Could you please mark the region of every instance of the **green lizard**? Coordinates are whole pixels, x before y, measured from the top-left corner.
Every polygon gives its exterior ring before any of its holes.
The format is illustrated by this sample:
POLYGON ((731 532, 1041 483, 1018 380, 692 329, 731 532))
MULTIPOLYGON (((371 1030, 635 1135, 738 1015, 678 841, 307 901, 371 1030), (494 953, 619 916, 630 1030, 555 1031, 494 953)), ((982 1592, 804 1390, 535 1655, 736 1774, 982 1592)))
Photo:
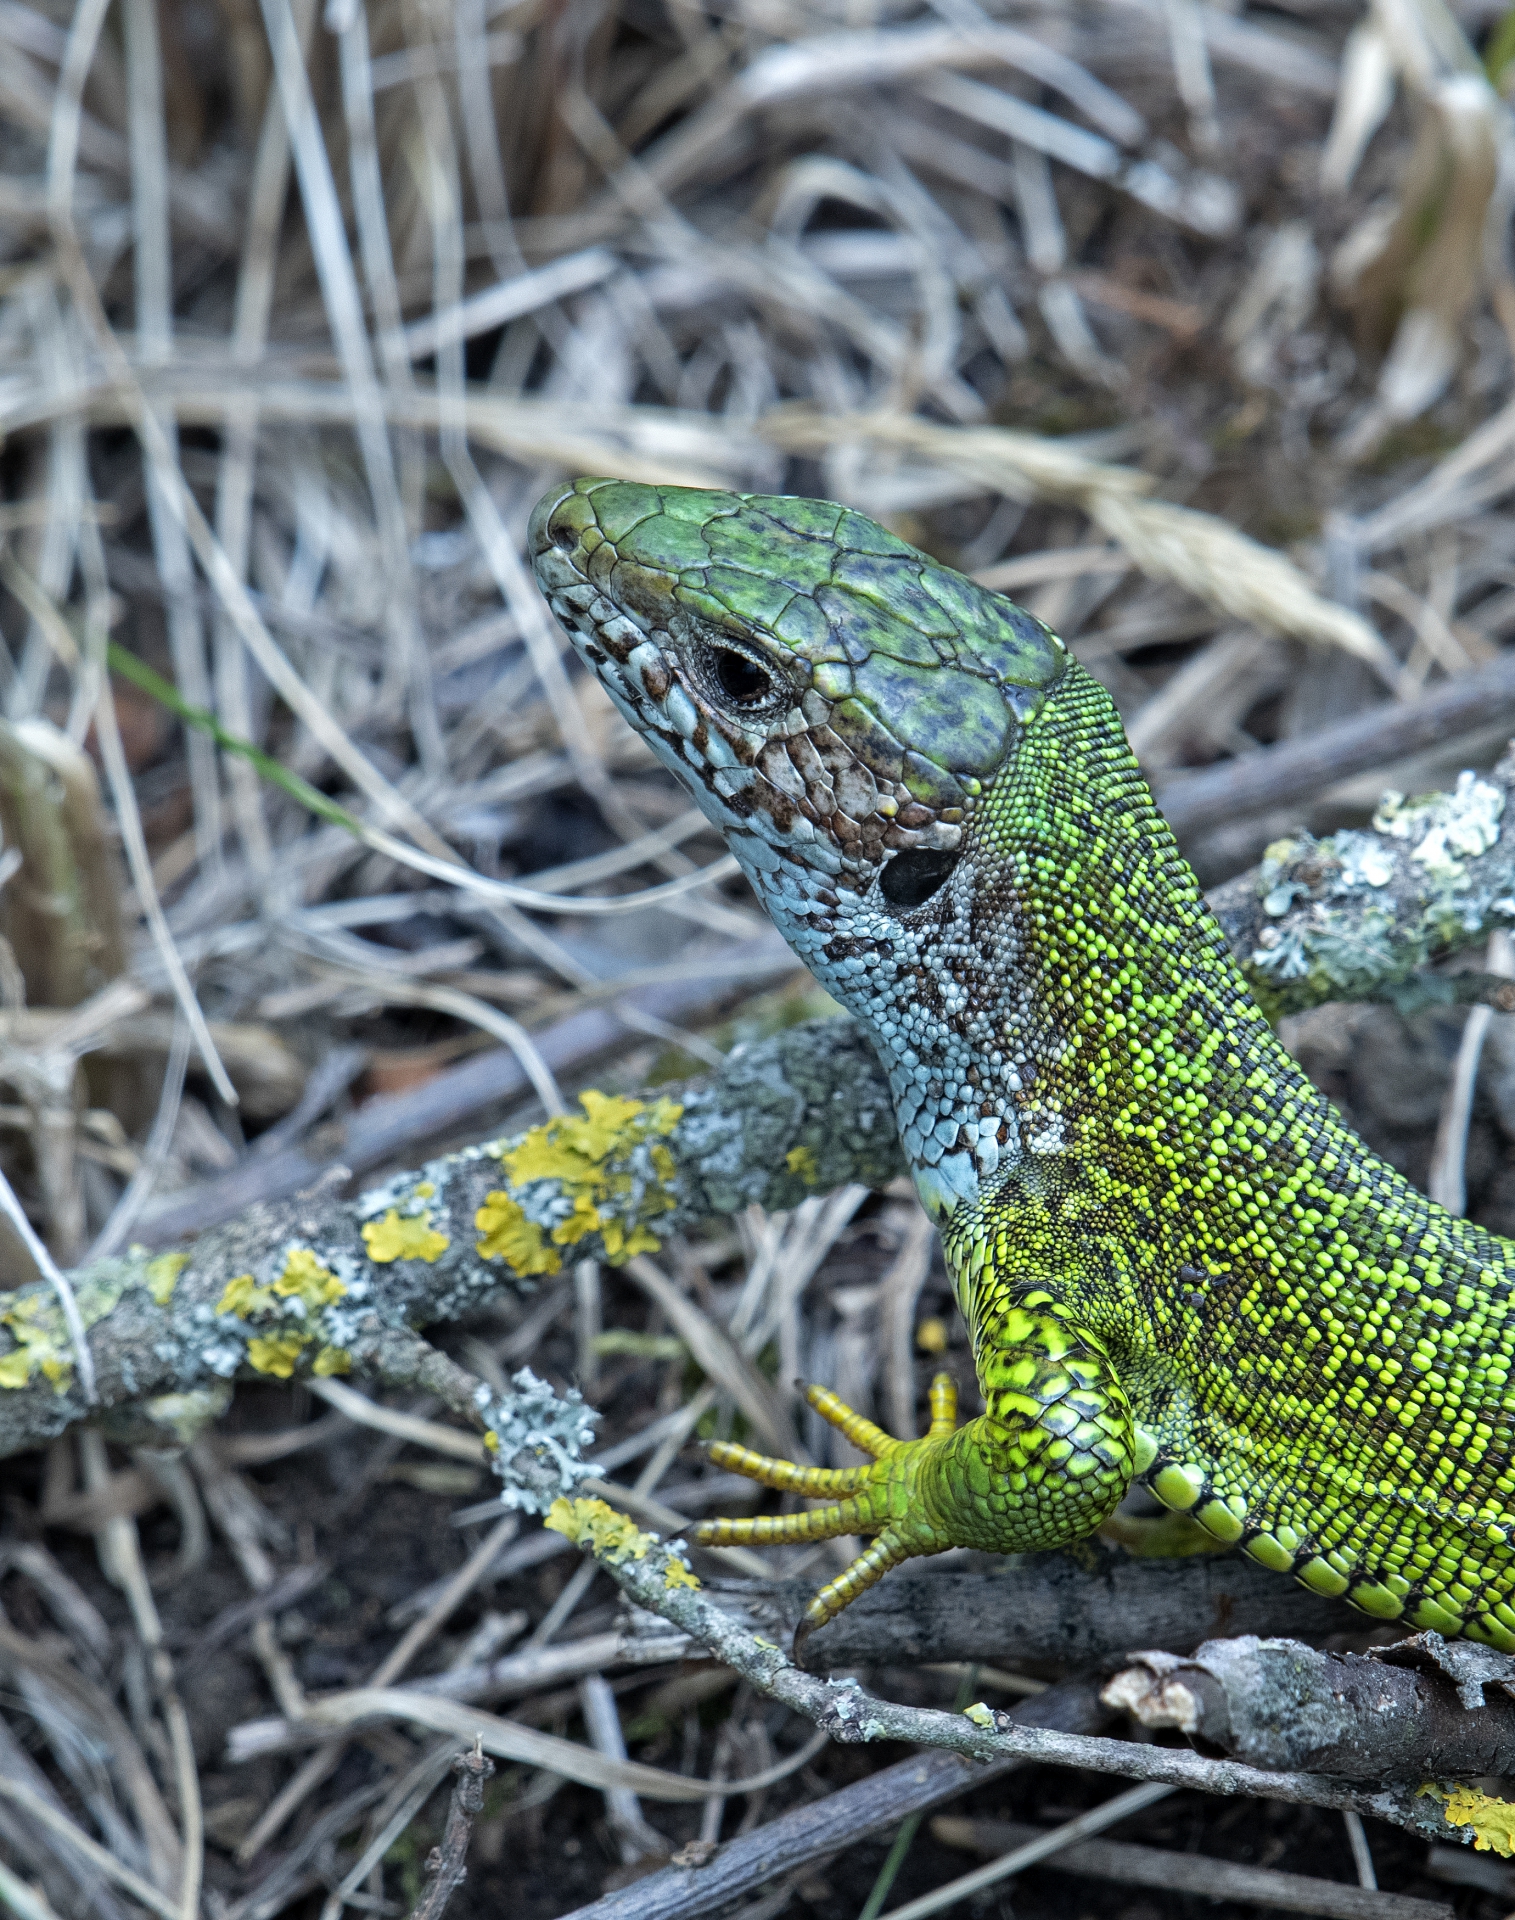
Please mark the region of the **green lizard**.
POLYGON ((814 1597, 806 1620, 823 1623, 898 1561, 959 1545, 1004 1552, 1056 1547, 1099 1527, 1137 1478, 1217 1539, 1371 1614, 1515 1650, 1514 1246, 1433 1205, 1353 1134, 1284 1050, 1253 1000, 1139 771, 1109 697, 1040 621, 845 508, 819 501, 582 479, 539 503, 528 536, 543 592, 615 703, 723 832, 769 913, 803 961, 866 1028, 889 1074, 902 1139, 970 1328, 985 1412, 959 1428, 950 1380, 938 1378, 926 1437, 895 1440, 816 1387, 810 1402, 873 1458, 859 1469, 811 1470, 723 1445, 717 1459, 768 1485, 832 1501, 820 1511, 701 1526, 706 1545, 872 1535, 864 1554, 814 1597))

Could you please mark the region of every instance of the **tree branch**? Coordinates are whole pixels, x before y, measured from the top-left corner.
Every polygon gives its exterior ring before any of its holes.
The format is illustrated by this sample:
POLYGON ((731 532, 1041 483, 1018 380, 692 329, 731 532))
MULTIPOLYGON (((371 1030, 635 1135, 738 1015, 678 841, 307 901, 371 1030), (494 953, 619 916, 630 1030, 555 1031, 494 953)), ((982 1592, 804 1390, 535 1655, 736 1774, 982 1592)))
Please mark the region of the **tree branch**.
MULTIPOLYGON (((1047 1661, 1078 1671, 1109 1667, 1141 1644, 1188 1650, 1221 1631, 1326 1635, 1342 1627, 1341 1606, 1231 1553, 1198 1555, 1184 1560, 1142 1560, 1092 1541, 1068 1552, 1024 1556, 993 1572, 962 1572, 917 1564, 869 1591, 804 1645, 803 1668, 817 1673, 969 1660, 1047 1661)), ((414 1681, 413 1690, 468 1703, 494 1702, 606 1667, 651 1664, 689 1657, 689 1642, 655 1615, 638 1614, 621 1633, 506 1655, 491 1663, 414 1681)), ((782 1645, 789 1643, 814 1587, 804 1580, 766 1581, 715 1579, 705 1588, 734 1628, 782 1645)), ((238 1764, 308 1745, 313 1737, 310 1725, 276 1716, 234 1725, 228 1736, 227 1761, 238 1764)))
MULTIPOLYGON (((492 1416, 474 1401, 477 1385, 415 1338, 413 1329, 462 1314, 579 1258, 619 1261, 700 1220, 754 1203, 780 1210, 853 1181, 880 1187, 903 1170, 886 1082, 872 1050, 848 1020, 814 1022, 735 1052, 717 1074, 633 1107, 621 1102, 571 1136, 546 1127, 446 1156, 352 1200, 339 1198, 347 1170, 332 1168, 302 1195, 252 1206, 181 1251, 149 1259, 141 1249, 72 1275, 98 1378, 98 1407, 124 1439, 164 1444, 216 1413, 233 1375, 358 1370, 385 1382, 421 1384, 481 1426, 492 1416)), ((1515 919, 1515 839, 1503 821, 1515 775, 1514 751, 1484 780, 1465 773, 1454 793, 1407 805, 1389 797, 1373 830, 1278 842, 1259 869, 1220 888, 1211 901, 1254 988, 1275 1014, 1333 999, 1484 999, 1508 1008, 1515 986, 1495 975, 1429 975, 1424 969, 1515 919)), ((67 1333, 50 1290, 32 1285, 0 1301, 0 1457, 48 1440, 87 1413, 67 1333)), ((573 1483, 556 1469, 540 1485, 545 1498, 573 1483)))
MULTIPOLYGON (((596 1501, 564 1501, 555 1506, 548 1522, 593 1551, 597 1561, 635 1604, 681 1628, 760 1692, 803 1715, 842 1744, 904 1741, 989 1762, 1017 1757, 1229 1796, 1240 1795, 1356 1811, 1373 1815, 1432 1839, 1468 1839, 1465 1829, 1447 1820, 1444 1806, 1458 1812, 1459 1799, 1444 1788, 1426 1792, 1424 1782, 1373 1787, 1313 1771, 1260 1767, 1183 1750, 1072 1733, 1026 1723, 1025 1717, 976 1704, 962 1714, 906 1707, 870 1694, 854 1679, 828 1680, 804 1672, 777 1646, 748 1632, 693 1581, 678 1550, 640 1532, 596 1501)), ((1515 1806, 1487 1800, 1486 1830, 1498 1831, 1502 1815, 1515 1821, 1515 1806)), ((1397 1773, 1392 1755, 1385 1771, 1397 1773)))
POLYGON ((1515 1769, 1515 1659, 1466 1641, 1449 1643, 1433 1632, 1361 1655, 1318 1652, 1294 1640, 1243 1637, 1205 1642, 1187 1659, 1167 1653, 1141 1653, 1106 1686, 1103 1697, 1150 1728, 1176 1728, 1203 1745, 1264 1768, 1299 1768, 1351 1778, 1418 1780, 1433 1770, 1452 1775, 1506 1775, 1515 1769))
MULTIPOLYGON (((1093 1668, 1144 1644, 1186 1650, 1221 1632, 1324 1636, 1341 1629, 1341 1603, 1318 1596, 1233 1552, 1202 1553, 1180 1559, 1141 1559, 1094 1539, 1066 1551, 1011 1557, 992 1571, 970 1571, 912 1562, 858 1597, 838 1618, 813 1633, 804 1644, 802 1666, 812 1672, 996 1658, 1054 1662, 1073 1670, 1093 1668)), ((707 1590, 733 1621, 781 1645, 788 1645, 815 1588, 805 1579, 762 1581, 721 1578, 707 1582, 707 1590)))
POLYGON ((1386 793, 1370 830, 1344 830, 1320 841, 1305 833, 1273 843, 1260 866, 1213 891, 1208 900, 1262 1005, 1274 1016, 1330 1001, 1388 1001, 1406 1012, 1431 1002, 1484 1001, 1503 1011, 1515 1011, 1511 982, 1494 975, 1438 976, 1424 969, 1515 923, 1515 810, 1508 804, 1515 779, 1514 749, 1486 777, 1463 773, 1454 791, 1408 802, 1386 793))
MULTIPOLYGON (((738 1051, 709 1079, 638 1101, 589 1100, 593 1115, 452 1153, 344 1201, 345 1169, 292 1200, 254 1206, 182 1250, 151 1257, 142 1249, 77 1270, 71 1277, 95 1365, 98 1412, 111 1417, 113 1434, 136 1444, 178 1444, 220 1410, 232 1377, 356 1371, 387 1383, 421 1387, 482 1428, 493 1421, 474 1380, 417 1337, 412 1329, 465 1314, 506 1292, 528 1291, 570 1259, 621 1260, 700 1220, 757 1203, 780 1210, 855 1180, 882 1187, 903 1169, 887 1088, 873 1055, 850 1021, 813 1022, 738 1051)), ((47 1441, 90 1412, 75 1378, 70 1337, 52 1290, 40 1283, 0 1297, 0 1457, 47 1441)), ((552 1473, 541 1490, 547 1499, 571 1483, 552 1473)))

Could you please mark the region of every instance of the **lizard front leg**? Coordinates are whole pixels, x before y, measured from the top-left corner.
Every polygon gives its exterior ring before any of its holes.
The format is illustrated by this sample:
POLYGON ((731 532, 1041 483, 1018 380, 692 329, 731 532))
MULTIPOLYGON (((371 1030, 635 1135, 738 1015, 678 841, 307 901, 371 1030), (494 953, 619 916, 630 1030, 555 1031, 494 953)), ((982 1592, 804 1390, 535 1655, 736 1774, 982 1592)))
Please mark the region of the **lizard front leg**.
POLYGON ((1132 1417, 1127 1397, 1100 1342, 1057 1312, 1010 1307, 979 1338, 979 1375, 986 1411, 960 1428, 956 1422, 956 1388, 949 1375, 937 1375, 931 1390, 931 1423, 923 1439, 892 1438, 820 1386, 807 1389, 807 1402, 873 1459, 868 1465, 836 1470, 799 1467, 726 1442, 710 1447, 713 1462, 780 1490, 833 1501, 821 1510, 743 1520, 714 1519, 701 1524, 694 1535, 701 1545, 796 1543, 856 1533, 873 1535, 871 1546, 811 1599, 796 1637, 796 1646, 900 1561, 960 1546, 1003 1553, 1053 1548, 1092 1532, 1120 1503, 1135 1469, 1132 1417))

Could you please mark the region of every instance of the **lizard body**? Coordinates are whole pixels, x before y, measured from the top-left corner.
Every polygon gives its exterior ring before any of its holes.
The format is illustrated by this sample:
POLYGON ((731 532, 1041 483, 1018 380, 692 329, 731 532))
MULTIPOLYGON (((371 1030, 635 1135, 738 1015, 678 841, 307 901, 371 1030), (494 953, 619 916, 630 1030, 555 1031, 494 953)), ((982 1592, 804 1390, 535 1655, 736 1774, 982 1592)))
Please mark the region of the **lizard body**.
POLYGON ((542 590, 617 705, 722 830, 772 918, 810 969, 865 1027, 887 1068, 904 1145, 971 1333, 985 1413, 957 1428, 950 1382, 938 1381, 925 1438, 894 1440, 817 1388, 811 1402, 874 1458, 868 1466, 827 1472, 724 1448, 723 1463, 834 1504, 818 1512, 704 1526, 708 1543, 872 1534, 872 1546, 811 1603, 814 1625, 903 1558, 956 1545, 1015 1552, 1060 1545, 1095 1529, 1138 1477, 1217 1539, 1369 1613, 1515 1650, 1515 1247, 1434 1205, 1354 1135, 1285 1051, 1257 1007, 1142 777, 1109 697, 1035 618, 833 503, 582 479, 539 504, 529 537, 542 590))

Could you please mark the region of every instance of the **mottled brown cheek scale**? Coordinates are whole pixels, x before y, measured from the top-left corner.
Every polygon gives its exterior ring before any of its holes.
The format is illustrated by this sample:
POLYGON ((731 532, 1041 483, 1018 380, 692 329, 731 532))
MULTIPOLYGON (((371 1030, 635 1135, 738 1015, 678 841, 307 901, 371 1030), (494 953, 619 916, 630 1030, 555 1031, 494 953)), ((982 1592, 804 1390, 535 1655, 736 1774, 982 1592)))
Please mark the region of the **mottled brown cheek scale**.
POLYGON ((952 1382, 939 1377, 924 1438, 894 1439, 817 1387, 810 1403, 873 1459, 843 1472, 803 1468, 724 1445, 720 1464, 830 1503, 815 1512, 701 1526, 707 1545, 872 1535, 868 1551, 814 1597, 808 1619, 824 1622, 899 1560, 960 1545, 1005 1552, 1054 1547, 1092 1531, 1138 1477, 1216 1538, 1370 1614, 1515 1650, 1513 1245, 1437 1208, 1355 1136, 1284 1051, 1252 998, 1138 769, 1109 698, 1040 622, 836 503, 586 479, 551 493, 535 510, 529 539, 541 588, 612 699, 718 826, 794 951, 865 1027, 889 1073, 901 1136, 971 1332, 985 1413, 959 1428, 952 1382))

